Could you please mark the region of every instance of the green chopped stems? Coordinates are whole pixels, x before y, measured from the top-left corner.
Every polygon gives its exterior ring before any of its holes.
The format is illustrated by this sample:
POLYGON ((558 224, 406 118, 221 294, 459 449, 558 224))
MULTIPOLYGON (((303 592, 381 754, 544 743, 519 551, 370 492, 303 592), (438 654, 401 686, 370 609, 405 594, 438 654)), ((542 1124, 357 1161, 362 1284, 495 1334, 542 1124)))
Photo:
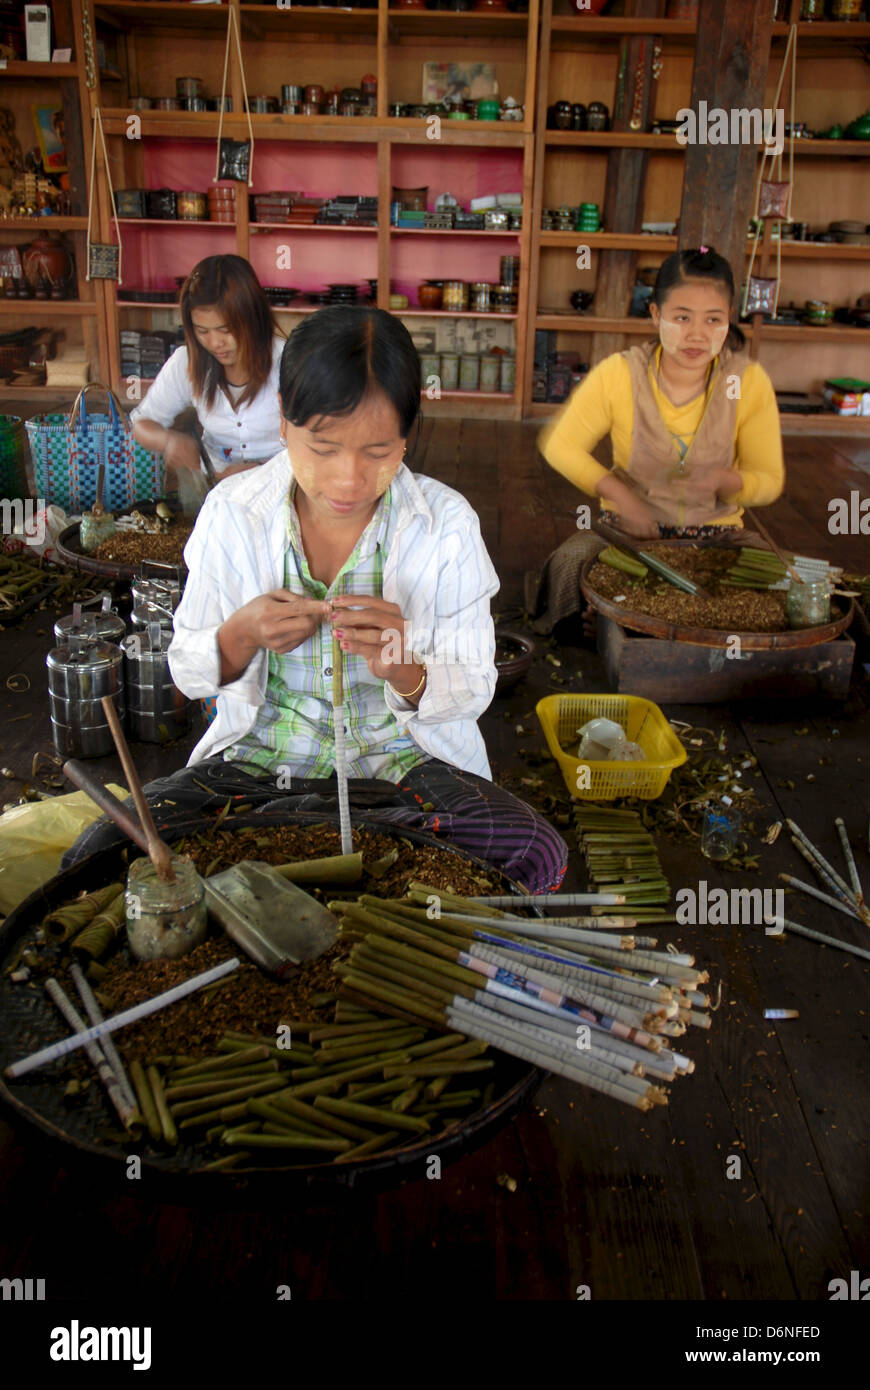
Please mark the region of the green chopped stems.
POLYGON ((321 1067, 361 1057, 377 1055, 375 1049, 379 1047, 386 1048, 387 1041, 392 1048, 404 1048, 413 1043, 418 1043, 425 1035, 425 1030, 418 1028, 405 1031, 373 1044, 371 1040, 367 1040, 347 1046, 328 1050, 325 1054, 322 1050, 316 1058, 316 1064, 321 1067))
POLYGON ((424 1094, 427 1101, 436 1101, 448 1084, 450 1079, 448 1076, 442 1076, 434 1079, 426 1086, 424 1094))
POLYGON ((383 1125, 389 1128, 403 1129, 416 1133, 427 1133, 430 1127, 427 1121, 410 1116, 356 1102, 337 1099, 320 1095, 315 1102, 316 1107, 344 1118, 383 1125))
POLYGON ((449 1033, 437 1038, 408 1048, 407 1051, 412 1058, 417 1058, 429 1056, 443 1052, 448 1053, 451 1057, 457 1054, 458 1050, 469 1046, 480 1047, 477 1043, 470 1043, 465 1035, 457 1033, 449 1033))
POLYGON ((411 995, 407 990, 402 991, 371 977, 369 974, 354 970, 347 970, 340 967, 334 967, 334 971, 349 988, 357 990, 360 994, 392 1004, 436 1025, 441 1025, 444 1021, 444 1010, 433 1005, 430 1001, 421 999, 419 995, 411 995))
POLYGON ((176 1074, 178 1078, 192 1078, 204 1071, 222 1071, 228 1068, 237 1067, 242 1063, 255 1062, 268 1059, 269 1053, 268 1048, 263 1045, 230 1050, 220 1056, 202 1059, 191 1066, 182 1069, 176 1074))
POLYGON ((387 937, 382 937, 372 934, 361 947, 356 947, 350 956, 353 961, 371 958, 387 958, 393 970, 405 972, 429 983, 444 992, 453 993, 481 988, 481 977, 480 973, 449 962, 441 958, 402 944, 387 937))
POLYGON ((304 1119, 295 1114, 291 1115, 276 1105, 270 1105, 265 1102, 251 1101, 246 1104, 248 1112, 270 1123, 295 1132, 310 1133, 315 1136, 326 1137, 331 1137, 329 1128, 324 1125, 311 1123, 308 1119, 304 1119))
POLYGON ((194 1115, 198 1112, 212 1108, 218 1103, 228 1106, 237 1101, 245 1101, 250 1097, 281 1089, 286 1086, 286 1078, 278 1076, 231 1089, 218 1094, 173 1104, 172 1111, 174 1118, 179 1119, 194 1115))
POLYGON ((390 1106, 391 1111, 399 1113, 403 1113, 410 1109, 413 1104, 417 1101, 423 1090, 423 1083, 420 1082, 401 1092, 395 1097, 390 1106))
POLYGON ((135 1091, 140 1112, 147 1127, 150 1137, 155 1141, 161 1141, 163 1134, 163 1130, 148 1078, 141 1062, 135 1059, 128 1066, 129 1075, 135 1091))
POLYGON ((385 1148, 395 1139, 399 1137, 399 1130, 394 1129, 388 1131, 350 1149, 344 1154, 340 1155, 332 1161, 336 1164, 355 1160, 361 1158, 385 1148))
POLYGON ((308 1149, 336 1153, 344 1153, 353 1147, 350 1140, 337 1137, 327 1139, 306 1134, 286 1132, 280 1135, 274 1134, 254 1133, 235 1137, 231 1135, 225 1136, 224 1142, 231 1147, 236 1144, 258 1148, 287 1149, 308 1149))
POLYGON ((243 1119, 247 1113, 245 1103, 222 1106, 204 1114, 183 1119, 178 1126, 179 1131, 206 1125, 211 1126, 219 1121, 226 1125, 239 1119, 243 1119))
POLYGON ((495 1064, 492 1059, 485 1058, 453 1063, 432 1061, 411 1063, 407 1065, 384 1067, 384 1075, 387 1080, 399 1076, 408 1077, 412 1076, 419 1077, 452 1076, 461 1073, 491 1070, 495 1064))
MULTIPOLYGON (((474 992, 472 987, 448 980, 423 966, 401 961, 387 953, 377 950, 367 943, 352 951, 349 968, 356 972, 363 972, 407 991, 412 988, 415 993, 409 998, 422 998, 431 1007, 446 1006, 457 993, 473 999, 474 992)), ((405 1007, 410 1010, 412 1006, 409 1002, 405 1007)))
POLYGON ((212 1075, 200 1082, 168 1086, 166 1093, 167 1099, 172 1102, 192 1099, 224 1093, 230 1084, 237 1085, 263 1080, 279 1071, 276 1066, 273 1071, 265 1074, 261 1071, 233 1073, 231 1079, 212 1075))
POLYGON ((377 1098, 397 1092, 404 1088, 404 1081, 402 1077, 398 1077, 385 1082, 361 1086, 356 1091, 349 1087, 348 1098, 360 1103, 369 1099, 377 1098))
POLYGON ((292 1097, 284 1097, 280 1104, 270 1107, 275 1113, 290 1128, 296 1127, 304 1130, 311 1128, 320 1132, 334 1133, 357 1140, 366 1140, 372 1133, 360 1126, 327 1114, 292 1097))
POLYGON ((252 1157, 250 1151, 239 1151, 212 1161, 204 1165, 200 1171, 219 1171, 232 1170, 252 1157))
POLYGON ((322 1046, 327 1046, 335 1041, 349 1038, 362 1039, 370 1035, 402 1029, 401 1021, 390 1019, 366 1023, 354 1023, 326 1025, 321 1029, 313 1030, 309 1036, 312 1042, 320 1042, 322 1046))
POLYGON ((170 1112, 158 1068, 152 1065, 147 1068, 146 1076, 150 1085, 164 1141, 173 1146, 178 1145, 178 1136, 176 1127, 170 1112))
POLYGON ((470 1104, 480 1098, 482 1092, 478 1089, 468 1091, 452 1093, 434 1101, 427 1101, 427 1107, 435 1111, 447 1109, 453 1106, 462 1106, 470 1104))
POLYGON ((391 1060, 387 1063, 386 1056, 377 1062, 370 1062, 333 1075, 293 1085, 288 1092, 295 1099, 301 1099, 308 1096, 328 1095, 333 1091, 341 1088, 347 1081, 361 1079, 380 1074, 384 1065, 397 1064, 411 1061, 406 1052, 388 1054, 391 1060))
MULTIPOLYGON (((370 1048, 360 1050, 354 1049, 353 1053, 344 1058, 318 1060, 317 1064, 294 1070, 293 1075, 294 1082, 327 1077, 344 1072, 350 1066, 364 1062, 376 1063, 395 1051, 407 1052, 407 1047, 397 1040, 396 1047, 387 1047, 386 1040, 382 1045, 384 1051, 375 1051, 370 1048)), ((410 1038, 419 1038, 426 1035, 422 1029, 403 1035, 410 1038)))
POLYGON ((220 1142, 224 1142, 227 1135, 231 1134, 235 1136, 257 1132, 261 1126, 261 1121, 258 1119, 249 1121, 237 1126, 223 1128, 220 1133, 220 1142))

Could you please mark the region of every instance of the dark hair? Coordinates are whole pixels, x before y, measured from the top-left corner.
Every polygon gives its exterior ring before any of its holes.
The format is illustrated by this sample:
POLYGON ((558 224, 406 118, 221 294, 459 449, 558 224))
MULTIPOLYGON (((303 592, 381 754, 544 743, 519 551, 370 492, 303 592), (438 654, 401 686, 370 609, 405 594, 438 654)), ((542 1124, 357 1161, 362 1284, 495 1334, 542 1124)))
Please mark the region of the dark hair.
POLYGON ((192 319, 192 310, 211 308, 220 311, 236 341, 248 375, 247 384, 235 404, 242 405, 253 401, 268 381, 272 367, 273 340, 278 330, 267 298, 249 262, 234 254, 209 256, 198 263, 183 284, 180 295, 181 312, 189 361, 189 375, 196 394, 203 397, 208 408, 212 406, 218 390, 226 387, 224 366, 198 341, 192 319))
POLYGON ((292 331, 284 347, 280 370, 280 395, 284 417, 294 425, 305 425, 310 420, 351 414, 371 390, 380 388, 397 410, 401 437, 406 440, 420 414, 421 371, 419 355, 406 327, 398 318, 376 307, 328 306, 307 317, 292 331))
MULTIPOLYGON (((733 306, 735 295, 735 282, 729 262, 711 247, 680 250, 667 257, 660 266, 653 291, 652 302, 661 309, 664 301, 673 289, 693 279, 709 280, 722 286, 729 300, 729 304, 733 306)), ((735 350, 742 348, 747 340, 738 325, 731 322, 726 345, 735 350)))

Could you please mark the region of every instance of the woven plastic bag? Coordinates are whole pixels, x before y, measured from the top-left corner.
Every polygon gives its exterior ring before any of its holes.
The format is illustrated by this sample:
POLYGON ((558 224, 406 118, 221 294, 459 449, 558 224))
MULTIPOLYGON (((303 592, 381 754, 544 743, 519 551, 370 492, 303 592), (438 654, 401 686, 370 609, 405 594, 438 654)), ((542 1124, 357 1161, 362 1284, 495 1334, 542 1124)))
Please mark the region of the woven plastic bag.
POLYGON ((69 513, 84 512, 92 507, 96 497, 97 470, 102 463, 105 469, 104 504, 109 511, 124 512, 137 502, 161 496, 164 488, 165 468, 162 456, 150 453, 134 440, 130 425, 111 389, 98 383, 93 383, 80 391, 68 417, 61 415, 37 415, 26 423, 33 461, 36 490, 39 497, 60 506, 69 513), (108 397, 108 414, 96 414, 87 412, 85 399, 87 392, 102 390, 108 397))

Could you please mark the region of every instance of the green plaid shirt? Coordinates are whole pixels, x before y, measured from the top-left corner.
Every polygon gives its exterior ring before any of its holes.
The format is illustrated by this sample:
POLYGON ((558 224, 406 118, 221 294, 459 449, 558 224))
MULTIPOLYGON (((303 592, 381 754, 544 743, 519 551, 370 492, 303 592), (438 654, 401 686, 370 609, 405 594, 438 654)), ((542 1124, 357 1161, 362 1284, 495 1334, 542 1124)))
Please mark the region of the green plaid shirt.
MULTIPOLYGON (((223 758, 274 774, 285 767, 293 777, 329 777, 335 766, 332 694, 332 624, 326 621, 305 642, 284 656, 269 651, 266 695, 255 722, 243 739, 225 750, 223 758)), ((344 718, 348 776, 382 778, 394 782, 427 757, 408 735, 402 734, 384 698, 384 681, 372 675, 363 657, 344 653, 344 718)), ((284 582, 288 591, 323 601, 340 593, 382 596, 384 562, 395 523, 389 488, 380 501, 374 515, 331 586, 312 578, 306 558, 293 499, 296 485, 294 481, 287 503, 287 537, 284 582)))

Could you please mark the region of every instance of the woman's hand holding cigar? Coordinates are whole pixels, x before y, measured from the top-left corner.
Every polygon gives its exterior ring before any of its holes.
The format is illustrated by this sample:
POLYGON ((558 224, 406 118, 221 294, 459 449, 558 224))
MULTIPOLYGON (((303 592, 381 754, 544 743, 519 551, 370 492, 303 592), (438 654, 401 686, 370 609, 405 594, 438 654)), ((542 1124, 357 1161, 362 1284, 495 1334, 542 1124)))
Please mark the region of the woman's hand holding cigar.
POLYGON ((417 703, 423 692, 424 666, 405 651, 405 620, 398 606, 380 597, 355 595, 339 595, 333 601, 333 628, 343 651, 363 657, 373 675, 388 682, 399 695, 413 692, 413 702, 417 703))
POLYGON ((218 640, 221 656, 221 685, 230 683, 240 676, 258 650, 262 648, 282 654, 292 651, 313 635, 330 611, 330 605, 325 601, 311 599, 280 589, 259 596, 242 607, 226 621, 218 631, 218 640))

